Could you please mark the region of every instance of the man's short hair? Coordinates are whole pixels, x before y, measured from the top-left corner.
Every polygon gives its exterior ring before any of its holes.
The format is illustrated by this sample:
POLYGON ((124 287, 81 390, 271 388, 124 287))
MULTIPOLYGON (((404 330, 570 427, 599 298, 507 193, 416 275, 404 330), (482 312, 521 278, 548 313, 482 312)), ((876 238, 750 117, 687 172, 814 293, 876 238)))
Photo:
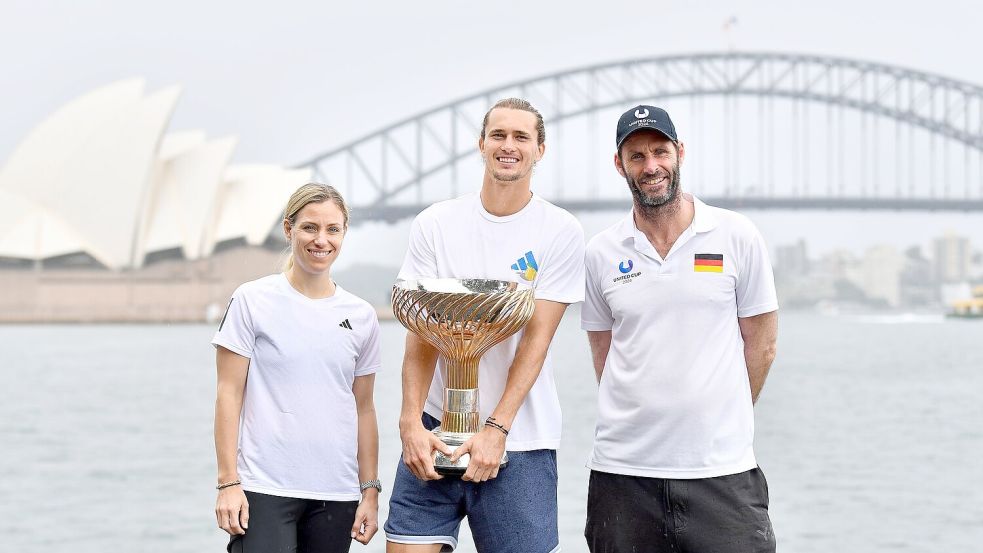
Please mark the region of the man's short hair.
POLYGON ((484 138, 488 121, 492 111, 497 108, 502 108, 522 110, 532 113, 536 116, 537 145, 542 145, 545 141, 545 125, 541 114, 531 103, 524 99, 511 97, 500 100, 493 105, 486 113, 483 119, 480 137, 484 138))

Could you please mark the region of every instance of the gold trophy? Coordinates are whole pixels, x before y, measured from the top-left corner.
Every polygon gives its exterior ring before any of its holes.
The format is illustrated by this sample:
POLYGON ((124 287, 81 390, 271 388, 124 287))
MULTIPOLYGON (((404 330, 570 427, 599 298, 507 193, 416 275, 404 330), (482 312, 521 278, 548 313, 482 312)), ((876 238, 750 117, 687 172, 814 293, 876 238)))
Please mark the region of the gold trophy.
MULTIPOLYGON (((495 280, 442 278, 437 279, 399 280, 393 285, 392 306, 396 319, 410 331, 436 348, 444 359, 441 375, 445 386, 444 391, 441 424, 432 432, 453 450, 480 430, 483 424, 479 416, 478 371, 480 358, 488 349, 520 330, 531 319, 534 309, 534 291, 532 287, 513 282, 495 280)), ((434 465, 437 472, 444 475, 460 475, 465 473, 470 457, 467 453, 456 462, 439 452, 435 452, 434 465)), ((508 462, 508 454, 503 454, 501 467, 508 462)))

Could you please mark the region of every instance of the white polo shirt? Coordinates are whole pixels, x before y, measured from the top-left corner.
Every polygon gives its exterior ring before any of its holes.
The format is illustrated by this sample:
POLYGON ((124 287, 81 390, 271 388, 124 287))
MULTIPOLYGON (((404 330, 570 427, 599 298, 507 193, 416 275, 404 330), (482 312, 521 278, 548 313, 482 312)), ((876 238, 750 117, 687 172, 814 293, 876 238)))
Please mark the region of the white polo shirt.
POLYGON ((738 319, 777 310, 778 306, 772 271, 764 239, 747 218, 734 212, 709 206, 694 197, 695 218, 663 259, 635 224, 632 214, 593 238, 586 249, 587 287, 581 326, 588 331, 612 331, 612 340, 599 386, 598 413, 594 446, 587 466, 593 470, 636 476, 681 479, 714 477, 742 472, 757 467, 752 446, 754 430, 752 400, 738 319))
POLYGON ((212 343, 250 359, 241 415, 237 469, 244 490, 278 496, 333 501, 360 500, 357 456, 357 412, 352 386, 356 377, 374 373, 380 368, 379 325, 375 310, 365 301, 338 286, 333 297, 310 299, 294 289, 282 272, 245 283, 236 290, 212 343))
MULTIPOLYGON (((436 203, 419 214, 412 224, 407 253, 399 275, 401 279, 436 278, 480 278, 519 282, 535 286, 535 298, 570 304, 582 301, 584 292, 584 237, 581 225, 570 213, 535 195, 520 212, 500 218, 484 210, 477 192, 454 199, 436 203)), ((511 451, 555 449, 559 446, 561 431, 561 412, 555 385, 551 355, 548 351, 543 367, 514 420, 505 447, 511 451)), ((490 416, 502 397, 510 367, 523 332, 521 330, 484 353, 479 365, 479 395, 481 421, 490 416)), ((439 420, 442 414, 443 386, 441 356, 425 406, 425 412, 439 420)))

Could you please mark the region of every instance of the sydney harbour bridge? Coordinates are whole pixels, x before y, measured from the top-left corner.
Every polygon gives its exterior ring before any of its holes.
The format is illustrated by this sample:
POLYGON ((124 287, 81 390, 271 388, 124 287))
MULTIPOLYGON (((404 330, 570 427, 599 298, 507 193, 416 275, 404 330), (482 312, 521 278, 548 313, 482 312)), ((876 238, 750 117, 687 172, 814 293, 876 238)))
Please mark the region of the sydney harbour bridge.
POLYGON ((570 211, 625 210, 631 203, 626 187, 613 167, 615 124, 620 113, 638 103, 650 103, 667 108, 687 149, 681 172, 683 188, 716 206, 742 209, 779 209, 983 211, 983 86, 917 70, 864 60, 795 54, 725 52, 632 59, 572 69, 490 88, 392 123, 386 127, 317 156, 301 165, 312 169, 316 179, 336 185, 348 199, 359 220, 395 221, 414 215, 430 203, 479 189, 481 170, 477 141, 483 114, 497 100, 514 95, 527 99, 541 111, 546 123, 546 155, 537 167, 532 189, 570 211))

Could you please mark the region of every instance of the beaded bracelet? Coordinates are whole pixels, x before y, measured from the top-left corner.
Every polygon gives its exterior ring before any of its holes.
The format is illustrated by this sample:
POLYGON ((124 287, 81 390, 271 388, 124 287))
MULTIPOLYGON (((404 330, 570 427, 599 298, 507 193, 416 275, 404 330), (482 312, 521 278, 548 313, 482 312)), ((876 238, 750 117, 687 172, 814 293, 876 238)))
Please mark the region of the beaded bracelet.
POLYGON ((495 421, 493 417, 489 417, 484 423, 484 425, 495 428, 502 432, 505 436, 509 436, 509 431, 503 425, 499 424, 495 421))
POLYGON ((237 479, 236 480, 220 484, 216 486, 216 490, 221 490, 232 486, 239 485, 241 484, 241 480, 237 479))

